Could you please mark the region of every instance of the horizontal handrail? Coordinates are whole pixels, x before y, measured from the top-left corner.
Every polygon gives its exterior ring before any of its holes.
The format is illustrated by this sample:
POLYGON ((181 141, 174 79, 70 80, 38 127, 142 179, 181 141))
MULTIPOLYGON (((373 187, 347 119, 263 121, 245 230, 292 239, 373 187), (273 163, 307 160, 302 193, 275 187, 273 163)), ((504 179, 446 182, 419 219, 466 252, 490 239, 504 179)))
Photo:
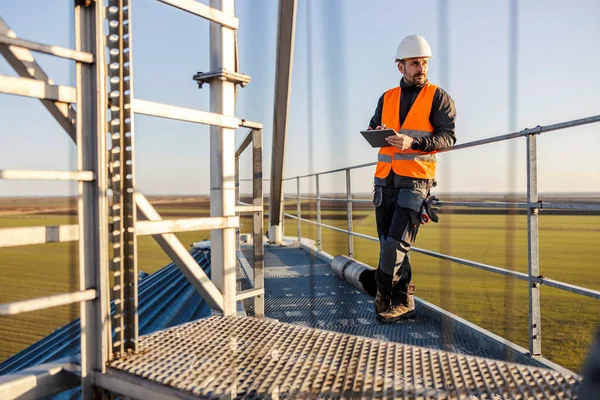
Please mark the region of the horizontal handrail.
POLYGON ((239 119, 235 117, 204 111, 187 108, 138 99, 133 99, 131 105, 133 113, 175 120, 202 124, 214 126, 219 126, 224 128, 235 129, 239 127, 239 119))
POLYGON ((47 54, 58 57, 90 64, 94 62, 94 55, 90 53, 78 51, 58 46, 48 45, 40 43, 22 39, 10 37, 0 33, 0 44, 2 44, 24 48, 34 51, 47 54))
POLYGON ((68 181, 94 181, 94 173, 91 171, 61 171, 39 170, 0 170, 0 179, 5 180, 45 180, 68 181))
POLYGON ((174 7, 200 17, 219 24, 230 29, 238 29, 239 21, 237 17, 230 16, 217 9, 208 6, 196 0, 157 0, 163 3, 174 7))
POLYGON ((61 242, 69 242, 79 240, 79 225, 61 225, 59 226, 45 226, 4 228, 0 229, 0 248, 52 243, 61 242))
MULTIPOLYGON (((543 126, 539 126, 531 129, 525 129, 521 131, 479 140, 473 141, 436 151, 438 152, 448 152, 476 146, 519 138, 534 134, 539 134, 561 129, 569 128, 592 123, 600 122, 600 115, 599 115, 543 126)), ((363 164, 316 173, 302 175, 286 178, 283 180, 289 180, 328 174, 366 167, 375 166, 378 162, 371 162, 363 164)))
POLYGON ((76 88, 69 86, 57 85, 53 85, 41 80, 26 78, 0 75, 0 93, 3 93, 47 100, 65 103, 76 103, 76 88))
POLYGON ((59 306, 66 305, 83 301, 92 300, 96 298, 97 294, 95 288, 71 293, 62 294, 43 297, 10 303, 0 304, 0 316, 5 316, 46 309, 59 306))
POLYGON ((157 221, 139 221, 136 225, 136 235, 153 235, 169 233, 219 229, 231 228, 235 228, 239 226, 239 217, 235 216, 228 216, 226 217, 208 217, 181 219, 169 219, 157 221))
MULTIPOLYGON (((529 278, 527 274, 498 267, 487 264, 481 263, 460 258, 415 247, 411 247, 411 251, 433 257, 463 265, 514 278, 542 285, 546 285, 558 289, 589 297, 596 299, 600 299, 600 291, 597 291, 566 283, 550 279, 542 276, 529 278)), ((302 218, 296 216, 291 214, 285 213, 284 215, 287 217, 334 230, 343 233, 373 241, 380 242, 377 238, 371 236, 348 231, 344 229, 302 218)))

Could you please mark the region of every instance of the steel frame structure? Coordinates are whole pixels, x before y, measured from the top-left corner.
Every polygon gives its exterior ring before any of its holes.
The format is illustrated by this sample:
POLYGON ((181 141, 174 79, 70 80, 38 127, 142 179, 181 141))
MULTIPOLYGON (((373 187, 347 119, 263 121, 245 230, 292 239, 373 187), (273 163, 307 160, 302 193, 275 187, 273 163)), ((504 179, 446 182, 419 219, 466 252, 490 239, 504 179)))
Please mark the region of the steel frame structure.
MULTIPOLYGON (((131 8, 130 0, 75 0, 75 50, 20 39, 0 17, 0 52, 20 77, 0 76, 0 93, 39 98, 77 145, 78 171, 34 171, 0 170, 0 179, 23 180, 57 180, 78 182, 78 225, 0 229, 0 247, 19 246, 54 242, 79 241, 80 291, 0 305, 0 315, 11 315, 74 303, 81 303, 81 356, 75 369, 72 360, 64 364, 53 364, 24 375, 3 377, 0 388, 3 398, 48 395, 81 383, 83 399, 101 397, 106 394, 95 386, 99 376, 105 374, 107 361, 137 352, 138 336, 137 306, 137 235, 151 235, 212 308, 228 316, 236 313, 236 301, 255 296, 257 311, 264 310, 264 291, 262 272, 263 214, 262 176, 262 124, 235 118, 235 85, 249 82, 249 77, 237 73, 229 79, 216 72, 210 76, 211 112, 183 108, 133 98, 131 8), (203 124, 211 126, 211 217, 163 221, 150 203, 135 187, 134 118, 135 113, 203 124), (252 128, 250 136, 253 145, 254 199, 252 206, 237 205, 234 180, 235 162, 234 130, 240 127, 252 128), (237 259, 235 242, 239 219, 236 213, 252 212, 254 217, 254 241, 257 245, 254 263, 255 288, 241 293, 236 292, 237 259), (211 230, 213 281, 209 279, 173 232, 211 230), (76 87, 55 85, 36 62, 30 51, 39 52, 76 61, 76 87), (107 133, 111 133, 111 149, 107 150, 107 133), (107 196, 109 189, 113 192, 110 210, 107 196), (112 256, 108 255, 109 240, 112 244, 112 256), (109 284, 109 268, 115 281, 109 284), (111 316, 111 299, 116 310, 111 316)), ((211 0, 210 7, 192 0, 158 0, 164 3, 211 21, 210 33, 211 71, 234 70, 237 54, 234 42, 238 21, 234 14, 234 0, 211 0)))

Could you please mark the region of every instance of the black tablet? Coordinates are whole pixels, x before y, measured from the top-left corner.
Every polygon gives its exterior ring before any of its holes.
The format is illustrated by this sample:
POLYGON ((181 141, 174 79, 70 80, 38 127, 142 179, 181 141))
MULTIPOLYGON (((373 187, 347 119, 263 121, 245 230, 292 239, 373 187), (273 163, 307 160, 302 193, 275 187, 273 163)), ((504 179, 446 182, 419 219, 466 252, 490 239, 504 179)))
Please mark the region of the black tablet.
POLYGON ((382 147, 392 147, 392 145, 388 143, 385 139, 390 136, 396 135, 396 132, 392 129, 382 129, 378 130, 372 130, 360 131, 364 138, 368 141, 371 146, 375 148, 382 147))

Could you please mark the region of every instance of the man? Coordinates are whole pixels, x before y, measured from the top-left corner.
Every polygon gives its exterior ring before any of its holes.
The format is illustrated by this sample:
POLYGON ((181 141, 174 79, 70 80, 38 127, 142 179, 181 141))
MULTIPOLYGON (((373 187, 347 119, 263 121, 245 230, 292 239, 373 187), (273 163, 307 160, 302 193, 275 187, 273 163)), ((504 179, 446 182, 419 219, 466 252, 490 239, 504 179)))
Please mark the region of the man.
POLYGON ((409 253, 411 246, 415 241, 420 223, 420 210, 430 188, 435 185, 436 151, 451 146, 456 142, 455 131, 455 105, 448 93, 427 81, 428 60, 432 55, 430 46, 422 36, 410 35, 403 39, 397 48, 396 59, 398 69, 403 76, 399 86, 386 91, 379 100, 376 111, 369 124, 369 129, 394 129, 398 134, 387 139, 391 147, 380 147, 374 181, 375 186, 373 202, 376 209, 376 219, 380 248, 379 266, 375 274, 377 290, 375 301, 376 312, 383 323, 391 323, 412 315, 415 309, 413 296, 415 288, 413 284, 409 253))

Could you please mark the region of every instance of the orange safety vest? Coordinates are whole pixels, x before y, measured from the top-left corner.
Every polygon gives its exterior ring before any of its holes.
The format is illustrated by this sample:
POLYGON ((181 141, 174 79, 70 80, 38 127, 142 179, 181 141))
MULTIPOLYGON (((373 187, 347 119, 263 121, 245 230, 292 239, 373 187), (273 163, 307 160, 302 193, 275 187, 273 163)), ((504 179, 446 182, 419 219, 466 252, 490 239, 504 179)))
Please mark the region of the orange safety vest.
MULTIPOLYGON (((381 123, 399 133, 405 134, 413 138, 428 137, 432 136, 434 129, 429 120, 434 96, 437 86, 427 82, 421 90, 405 119, 404 124, 400 126, 400 112, 401 90, 399 86, 388 90, 384 95, 384 99, 381 123)), ((391 169, 398 175, 407 177, 423 179, 434 179, 437 163, 435 152, 429 153, 410 149, 402 151, 394 147, 382 147, 379 152, 375 175, 376 178, 385 179, 389 174, 391 169)))

